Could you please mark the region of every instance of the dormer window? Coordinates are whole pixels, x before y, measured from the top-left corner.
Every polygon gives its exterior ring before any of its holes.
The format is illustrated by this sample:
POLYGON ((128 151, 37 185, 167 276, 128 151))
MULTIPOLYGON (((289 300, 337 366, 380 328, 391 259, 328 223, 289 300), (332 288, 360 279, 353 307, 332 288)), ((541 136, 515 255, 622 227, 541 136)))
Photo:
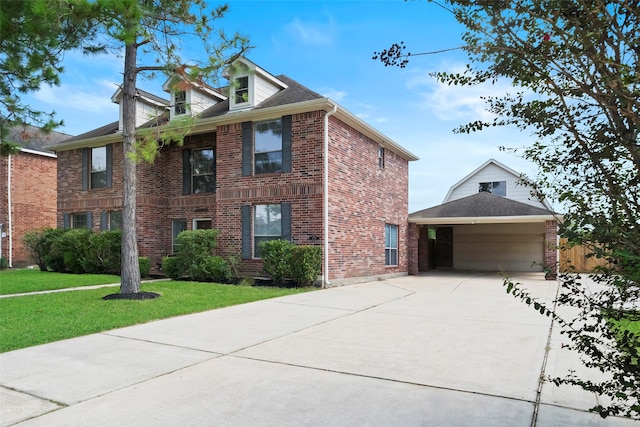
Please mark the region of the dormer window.
POLYGON ((506 181, 499 181, 497 182, 483 182, 479 183, 479 192, 488 192, 498 196, 506 197, 506 181))
POLYGON ((175 97, 174 106, 174 115, 181 115, 186 114, 187 111, 186 106, 186 91, 176 91, 174 97, 175 97))
POLYGON ((235 79, 235 104, 245 103, 249 101, 249 80, 248 76, 246 76, 235 79))

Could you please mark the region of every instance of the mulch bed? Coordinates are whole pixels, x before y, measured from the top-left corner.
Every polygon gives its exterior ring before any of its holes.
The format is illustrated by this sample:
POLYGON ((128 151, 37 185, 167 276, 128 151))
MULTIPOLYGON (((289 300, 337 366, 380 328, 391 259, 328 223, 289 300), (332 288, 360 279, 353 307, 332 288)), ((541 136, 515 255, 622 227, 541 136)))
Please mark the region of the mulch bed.
POLYGON ((160 297, 160 294, 152 292, 140 292, 136 293, 119 293, 106 295, 101 299, 106 300, 118 300, 122 299, 131 300, 145 300, 154 299, 160 297))

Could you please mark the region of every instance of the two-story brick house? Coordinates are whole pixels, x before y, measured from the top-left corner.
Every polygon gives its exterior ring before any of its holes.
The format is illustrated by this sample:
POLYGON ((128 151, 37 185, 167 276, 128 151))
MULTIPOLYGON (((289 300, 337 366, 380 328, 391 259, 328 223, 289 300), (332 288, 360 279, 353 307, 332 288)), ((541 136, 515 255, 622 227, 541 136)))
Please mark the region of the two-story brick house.
MULTIPOLYGON (((138 201, 137 224, 139 250, 158 269, 162 257, 175 251, 175 236, 184 229, 213 228, 219 229, 218 254, 223 256, 242 255, 242 274, 261 275, 262 266, 258 245, 260 241, 282 238, 301 244, 321 245, 323 249, 323 277, 326 285, 373 277, 407 274, 409 262, 408 209, 408 166, 415 156, 330 99, 323 97, 284 75, 274 76, 245 58, 240 58, 228 71, 229 87, 219 90, 200 83, 188 85, 164 84, 170 99, 165 100, 142 91, 138 91, 137 126, 153 127, 160 121, 151 117, 161 113, 170 120, 196 112, 198 116, 182 146, 164 146, 153 164, 138 164, 138 201)), ((101 230, 119 227, 122 202, 122 139, 120 122, 115 122, 51 147, 58 155, 58 226, 85 227, 101 230)), ((117 91, 113 102, 120 102, 117 91)))
POLYGON ((27 232, 38 228, 56 227, 56 171, 57 165, 56 156, 53 152, 43 149, 44 146, 54 144, 70 137, 70 135, 58 132, 44 132, 34 126, 15 126, 9 134, 7 139, 20 145, 19 153, 4 157, 0 156, 0 246, 0 256, 6 259, 10 267, 22 267, 33 262, 24 243, 24 237, 27 232))

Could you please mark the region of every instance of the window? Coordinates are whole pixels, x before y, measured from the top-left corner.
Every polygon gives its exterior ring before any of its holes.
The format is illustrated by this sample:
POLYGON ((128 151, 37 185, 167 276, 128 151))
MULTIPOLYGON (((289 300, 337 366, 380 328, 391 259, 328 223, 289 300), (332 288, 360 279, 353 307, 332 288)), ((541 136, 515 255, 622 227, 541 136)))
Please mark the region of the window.
POLYGON ((90 189, 107 188, 107 148, 106 147, 97 147, 91 149, 90 183, 90 189))
POLYGON ((497 182, 483 182, 479 183, 479 192, 488 192, 498 196, 502 196, 502 197, 506 196, 506 181, 501 181, 497 182))
POLYGON ((195 194, 196 193, 215 192, 215 164, 214 149, 204 149, 202 150, 193 150, 191 158, 191 192, 195 194))
POLYGON ((113 212, 109 212, 109 230, 113 231, 114 230, 121 230, 122 228, 122 212, 120 211, 111 211, 113 212))
POLYGON ((181 232, 187 230, 187 221, 183 219, 172 220, 172 253, 176 253, 179 245, 176 238, 181 232))
POLYGON ((379 147, 378 150, 378 165, 380 168, 384 168, 384 156, 385 152, 383 147, 379 147))
POLYGON ((282 172, 283 159, 282 158, 282 119, 259 122, 255 123, 255 147, 254 151, 255 165, 255 174, 272 173, 282 172))
POLYGON ((212 227, 212 220, 210 219, 195 219, 193 220, 192 229, 195 230, 200 230, 211 229, 212 227))
POLYGON ((249 101, 249 78, 246 76, 235 79, 235 104, 245 103, 249 101))
POLYGON ((260 258, 261 256, 259 245, 260 242, 281 239, 282 237, 282 214, 281 205, 278 204, 274 205, 256 205, 254 208, 254 258, 260 258))
POLYGON ((175 97, 174 108, 174 115, 179 115, 186 114, 186 91, 176 91, 174 97, 175 97))
POLYGON ((77 214, 72 214, 71 221, 71 228, 77 229, 80 228, 88 228, 87 225, 87 214, 85 213, 81 213, 77 214))
POLYGON ((390 224, 385 224, 385 266, 398 266, 398 226, 390 224))

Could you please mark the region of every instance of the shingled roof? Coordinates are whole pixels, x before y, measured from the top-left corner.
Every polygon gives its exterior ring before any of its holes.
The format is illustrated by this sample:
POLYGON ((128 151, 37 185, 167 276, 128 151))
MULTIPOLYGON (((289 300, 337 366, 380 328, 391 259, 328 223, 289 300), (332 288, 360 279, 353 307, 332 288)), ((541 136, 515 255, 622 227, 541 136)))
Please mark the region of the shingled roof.
POLYGON ((551 211, 513 200, 486 192, 479 192, 479 193, 409 214, 409 220, 417 220, 431 218, 466 218, 489 217, 511 217, 534 216, 545 216, 554 215, 551 211))
POLYGON ((8 136, 9 141, 16 143, 25 149, 51 154, 54 153, 43 148, 44 147, 60 142, 64 140, 68 140, 71 136, 67 134, 55 131, 45 132, 36 127, 28 125, 20 126, 16 126, 11 129, 8 136))

